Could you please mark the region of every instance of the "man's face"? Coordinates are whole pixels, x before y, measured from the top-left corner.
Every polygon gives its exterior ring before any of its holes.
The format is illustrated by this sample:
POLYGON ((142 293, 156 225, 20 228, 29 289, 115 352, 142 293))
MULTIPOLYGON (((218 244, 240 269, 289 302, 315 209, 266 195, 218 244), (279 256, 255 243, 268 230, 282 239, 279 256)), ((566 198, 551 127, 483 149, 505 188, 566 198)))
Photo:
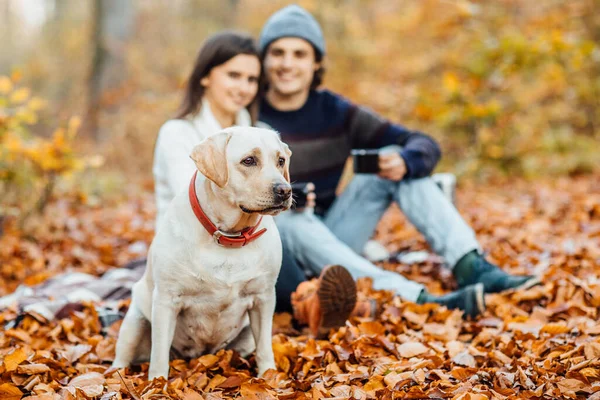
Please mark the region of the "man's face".
POLYGON ((268 48, 265 56, 264 63, 265 72, 269 83, 269 90, 273 90, 283 96, 291 96, 305 92, 309 90, 315 72, 320 67, 320 63, 316 62, 314 49, 310 43, 303 39, 291 37, 285 37, 277 40, 271 43, 268 48))

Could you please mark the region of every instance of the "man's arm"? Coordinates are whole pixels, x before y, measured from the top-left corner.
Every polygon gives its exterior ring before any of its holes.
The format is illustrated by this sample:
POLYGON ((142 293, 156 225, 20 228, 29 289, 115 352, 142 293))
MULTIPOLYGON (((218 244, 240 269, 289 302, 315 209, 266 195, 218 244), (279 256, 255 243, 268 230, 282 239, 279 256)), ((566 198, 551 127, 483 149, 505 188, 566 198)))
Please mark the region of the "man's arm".
POLYGON ((353 106, 349 113, 348 126, 353 148, 379 148, 389 145, 398 145, 403 147, 400 153, 407 169, 405 177, 410 178, 420 178, 430 175, 441 158, 441 152, 439 146, 435 140, 429 136, 416 131, 411 131, 397 124, 393 124, 371 111, 363 107, 353 106))

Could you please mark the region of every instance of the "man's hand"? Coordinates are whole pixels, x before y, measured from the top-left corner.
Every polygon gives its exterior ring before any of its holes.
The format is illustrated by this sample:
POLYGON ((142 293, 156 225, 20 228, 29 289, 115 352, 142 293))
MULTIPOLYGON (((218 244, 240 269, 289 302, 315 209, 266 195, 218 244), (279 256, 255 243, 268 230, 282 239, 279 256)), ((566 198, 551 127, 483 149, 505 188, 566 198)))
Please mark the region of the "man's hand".
POLYGON ((379 163, 380 171, 378 175, 382 178, 387 179, 394 181, 398 181, 402 180, 407 172, 406 164, 404 160, 399 153, 393 152, 389 153, 379 154, 379 163))

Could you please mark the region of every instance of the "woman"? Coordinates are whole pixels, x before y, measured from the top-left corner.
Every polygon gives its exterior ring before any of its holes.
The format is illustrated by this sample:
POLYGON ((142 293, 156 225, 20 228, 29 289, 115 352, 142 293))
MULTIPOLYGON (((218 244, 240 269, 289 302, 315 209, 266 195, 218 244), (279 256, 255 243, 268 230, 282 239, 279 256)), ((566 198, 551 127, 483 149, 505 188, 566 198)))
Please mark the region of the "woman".
POLYGON ((185 96, 180 110, 175 119, 167 121, 160 129, 155 149, 153 172, 155 180, 155 192, 157 211, 156 225, 157 229, 168 205, 177 192, 187 187, 189 180, 196 168, 189 155, 194 146, 204 139, 232 125, 249 126, 256 122, 257 99, 261 70, 259 55, 253 39, 247 35, 231 32, 222 32, 212 36, 205 42, 198 55, 191 75, 187 84, 185 96))

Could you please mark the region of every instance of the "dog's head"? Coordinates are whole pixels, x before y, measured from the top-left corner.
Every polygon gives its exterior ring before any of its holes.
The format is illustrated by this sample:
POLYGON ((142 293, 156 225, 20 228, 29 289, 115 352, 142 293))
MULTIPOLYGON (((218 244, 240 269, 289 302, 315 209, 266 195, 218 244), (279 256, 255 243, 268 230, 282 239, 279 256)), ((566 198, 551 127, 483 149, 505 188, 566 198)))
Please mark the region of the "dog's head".
POLYGON ((289 208, 292 202, 289 169, 291 152, 286 144, 281 141, 278 134, 274 131, 267 129, 248 127, 232 127, 206 139, 193 149, 191 157, 200 172, 219 187, 227 196, 230 203, 234 204, 247 213, 256 213, 274 215, 289 208))

